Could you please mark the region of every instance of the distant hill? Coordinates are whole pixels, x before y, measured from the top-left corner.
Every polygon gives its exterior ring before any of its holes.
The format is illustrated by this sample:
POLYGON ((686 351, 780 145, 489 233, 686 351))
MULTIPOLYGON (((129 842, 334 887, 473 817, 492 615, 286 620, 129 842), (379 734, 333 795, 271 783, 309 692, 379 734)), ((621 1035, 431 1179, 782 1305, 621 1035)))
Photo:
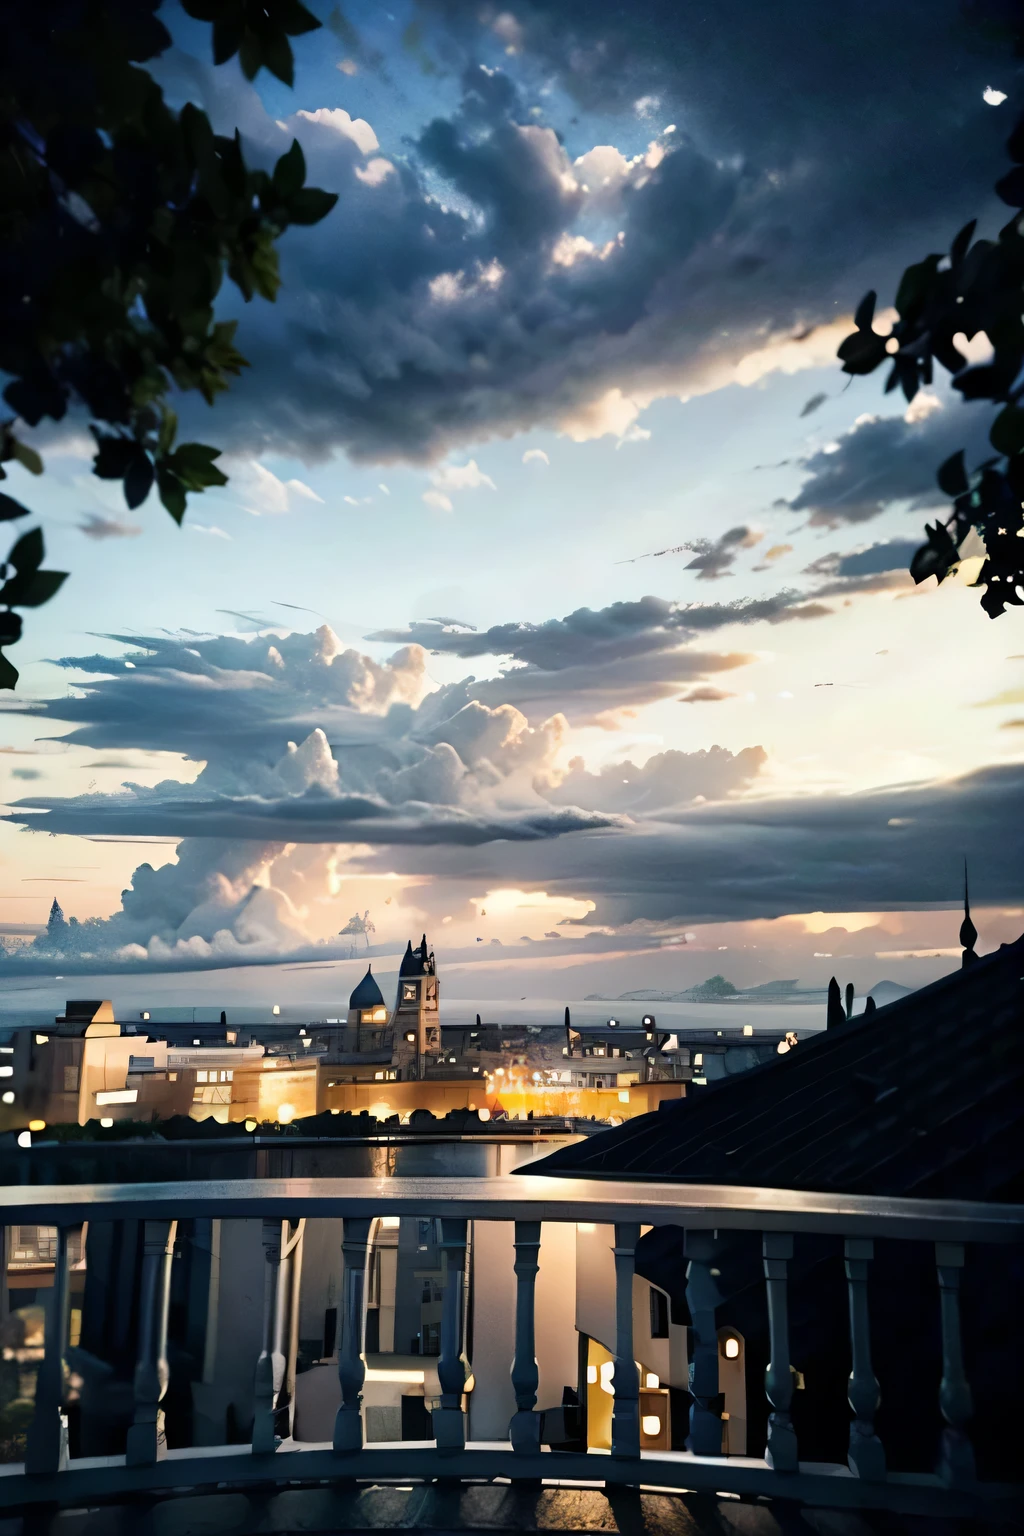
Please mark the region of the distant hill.
POLYGON ((915 989, 889 980, 883 980, 868 989, 866 995, 873 997, 877 1007, 882 1007, 910 994, 915 989))

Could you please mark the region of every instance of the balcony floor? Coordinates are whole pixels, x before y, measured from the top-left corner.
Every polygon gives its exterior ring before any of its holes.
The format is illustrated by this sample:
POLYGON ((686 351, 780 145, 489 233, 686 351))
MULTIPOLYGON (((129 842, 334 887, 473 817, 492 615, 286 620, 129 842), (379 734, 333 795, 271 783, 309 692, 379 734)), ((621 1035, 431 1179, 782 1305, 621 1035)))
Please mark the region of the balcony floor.
POLYGON ((0 1536, 139 1536, 258 1536, 340 1536, 368 1532, 420 1532, 427 1536, 507 1536, 522 1532, 592 1536, 934 1536, 1009 1536, 1024 1525, 993 1525, 911 1516, 810 1509, 779 1502, 750 1504, 704 1494, 667 1494, 575 1486, 514 1487, 506 1483, 453 1486, 291 1487, 129 1499, 105 1507, 35 1512, 0 1518, 0 1536))

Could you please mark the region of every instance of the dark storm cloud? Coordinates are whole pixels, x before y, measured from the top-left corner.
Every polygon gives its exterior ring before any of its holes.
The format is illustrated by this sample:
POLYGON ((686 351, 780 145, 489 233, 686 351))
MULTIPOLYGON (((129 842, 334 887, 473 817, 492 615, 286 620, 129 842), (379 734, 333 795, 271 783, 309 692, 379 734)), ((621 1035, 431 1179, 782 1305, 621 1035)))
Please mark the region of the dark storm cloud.
POLYGON ((585 724, 613 710, 637 707, 672 695, 684 686, 748 664, 755 657, 745 652, 715 652, 693 646, 694 638, 734 624, 777 623, 821 618, 831 611, 824 603, 808 601, 793 591, 767 598, 688 606, 652 596, 595 610, 583 607, 564 617, 537 623, 511 622, 476 632, 428 621, 415 621, 406 628, 375 632, 366 638, 370 641, 420 645, 434 652, 468 659, 485 656, 507 657, 516 663, 497 678, 479 682, 471 678, 458 686, 465 694, 491 705, 510 702, 535 719, 560 710, 575 724, 585 724))
POLYGON ((864 418, 829 447, 817 451, 801 462, 807 478, 797 495, 788 504, 793 511, 810 512, 809 525, 832 527, 869 521, 893 503, 903 502, 910 511, 938 507, 949 502, 936 484, 936 470, 945 458, 963 447, 969 465, 974 466, 990 453, 986 436, 992 413, 983 406, 965 406, 956 399, 947 407, 932 410, 922 418, 908 421, 904 416, 864 418))
POLYGON ((963 857, 969 857, 978 902, 1021 904, 1024 887, 1016 829, 1024 812, 1024 765, 988 767, 950 781, 852 795, 727 802, 649 818, 626 834, 591 832, 547 850, 542 846, 478 849, 455 857, 442 848, 430 864, 412 850, 406 858, 405 871, 457 878, 478 890, 487 881, 595 900, 594 924, 622 924, 637 920, 703 922, 777 917, 793 912, 909 909, 956 901, 962 889, 963 857))
POLYGON ((548 809, 504 814, 479 815, 456 808, 421 805, 393 806, 370 796, 338 796, 309 795, 267 802, 251 797, 167 800, 131 799, 124 797, 81 797, 76 801, 42 797, 15 802, 11 813, 1 819, 46 832, 74 835, 134 835, 247 840, 251 842, 374 844, 384 846, 471 846, 493 840, 508 842, 549 838, 609 825, 614 819, 596 812, 548 809))
POLYGON ((363 460, 425 459, 463 442, 566 419, 613 387, 644 393, 700 387, 771 333, 814 324, 849 310, 872 280, 884 291, 924 242, 941 249, 960 220, 985 209, 1008 121, 980 99, 991 77, 1013 84, 1003 45, 965 27, 955 0, 867 0, 824 25, 808 22, 807 0, 730 0, 709 10, 650 0, 629 6, 556 0, 486 13, 454 2, 424 5, 424 43, 443 63, 465 67, 463 105, 428 124, 389 171, 376 150, 324 121, 294 120, 281 131, 231 67, 214 72, 178 56, 160 67, 174 99, 199 98, 223 132, 240 125, 253 159, 269 162, 298 133, 314 180, 340 193, 339 206, 320 227, 288 233, 281 250, 284 286, 276 306, 241 306, 240 344, 255 366, 216 407, 221 439, 231 446, 325 456, 340 448, 363 460), (637 148, 635 99, 660 95, 648 132, 677 123, 660 163, 633 162, 616 187, 585 192, 572 163, 601 137, 637 148), (602 114, 600 130, 577 129, 567 154, 553 133, 570 125, 530 115, 537 66, 602 114), (555 259, 563 234, 593 239, 592 252, 555 259))

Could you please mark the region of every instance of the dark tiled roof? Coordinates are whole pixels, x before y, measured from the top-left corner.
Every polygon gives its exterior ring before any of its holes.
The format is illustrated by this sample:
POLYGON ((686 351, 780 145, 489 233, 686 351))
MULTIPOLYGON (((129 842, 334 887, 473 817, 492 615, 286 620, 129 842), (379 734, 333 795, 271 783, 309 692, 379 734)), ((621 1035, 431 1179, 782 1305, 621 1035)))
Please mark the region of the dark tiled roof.
POLYGON ((870 1015, 860 1015, 799 1044, 787 1054, 739 1076, 721 1080, 685 1100, 558 1151, 521 1171, 531 1174, 752 1185, 831 1192, 1018 1201, 1024 1198, 1024 984, 1023 939, 870 1015))

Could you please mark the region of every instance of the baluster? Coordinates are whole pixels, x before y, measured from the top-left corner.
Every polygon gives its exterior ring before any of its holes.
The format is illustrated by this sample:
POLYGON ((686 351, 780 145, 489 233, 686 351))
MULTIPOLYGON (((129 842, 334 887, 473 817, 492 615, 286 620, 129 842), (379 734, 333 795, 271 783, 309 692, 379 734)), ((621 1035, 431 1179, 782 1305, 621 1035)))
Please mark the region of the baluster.
POLYGON ((256 1366, 254 1382, 254 1418, 252 1440, 253 1454, 274 1453, 278 1442, 275 1431, 275 1405, 283 1374, 283 1359, 276 1348, 279 1332, 279 1315, 281 1308, 281 1284, 283 1224, 281 1220, 264 1219, 262 1226, 262 1239, 265 1258, 262 1345, 256 1366))
POLYGON ((465 1416, 462 1405, 467 1372, 463 1349, 464 1286, 467 1232, 467 1221, 459 1219, 441 1219, 441 1249, 447 1257, 442 1308, 440 1351, 437 1370, 441 1392, 439 1408, 433 1410, 432 1419, 438 1450, 457 1450, 465 1447, 465 1416))
POLYGON ((940 1473, 946 1481, 959 1485, 974 1483, 976 1476, 974 1452, 965 1428, 973 1415, 972 1393, 965 1374, 962 1355, 960 1300, 960 1281, 964 1258, 964 1245, 939 1242, 935 1246, 937 1270, 940 1293, 943 1366, 939 1400, 945 1424, 941 1441, 940 1473))
POLYGON ((363 1303, 371 1218, 347 1218, 343 1218, 343 1265, 341 1331, 338 1346, 338 1371, 341 1388, 341 1403, 335 1421, 333 1448, 339 1452, 359 1451, 363 1444, 361 1408, 365 1366, 363 1351, 364 1310, 363 1303))
POLYGON ((635 1264, 635 1249, 640 1237, 640 1224, 615 1224, 615 1245, 613 1249, 615 1265, 616 1297, 616 1337, 613 1378, 614 1397, 612 1419, 612 1455, 639 1459, 640 1450, 639 1397, 639 1375, 634 1352, 633 1335, 633 1280, 635 1264))
POLYGON ((58 1226, 53 1286, 48 1299, 45 1322, 44 1355, 37 1374, 34 1416, 28 1429, 25 1468, 29 1475, 53 1476, 67 1463, 67 1433, 61 1410, 63 1394, 64 1350, 67 1334, 68 1310, 67 1227, 58 1226))
POLYGON ((884 1481, 886 1473, 884 1449, 874 1430, 874 1415, 880 1401, 879 1387, 872 1368, 867 1288, 868 1266, 873 1256, 873 1241, 869 1239, 845 1239, 845 1264, 848 1286, 852 1362, 848 1398, 854 1417, 850 1427, 848 1462, 850 1469, 865 1481, 875 1482, 884 1481))
POLYGON ((138 1358, 134 1376, 134 1421, 127 1433, 126 1465, 150 1465, 165 1457, 167 1447, 161 1402, 167 1390, 169 1370, 166 1354, 171 1275, 177 1224, 175 1220, 146 1220, 143 1225, 143 1254, 139 1306, 138 1358))
POLYGON ((788 1264, 793 1254, 793 1238, 789 1235, 764 1233, 762 1241, 763 1265, 766 1282, 770 1343, 770 1359, 765 1378, 766 1395, 772 1408, 769 1420, 765 1461, 777 1472, 798 1471, 798 1447, 790 1412, 793 1393, 793 1377, 790 1359, 788 1323, 788 1264))
POLYGON ((719 1392, 718 1342, 715 1311, 722 1299, 717 1282, 718 1270, 712 1266, 718 1249, 717 1232, 687 1231, 685 1240, 688 1263, 686 1273, 686 1299, 691 1318, 692 1348, 689 1366, 689 1388, 692 1400, 690 1412, 690 1434, 685 1445, 694 1455, 722 1456, 722 1421, 713 1404, 719 1392))
POLYGON ((540 1442, 540 1415, 535 1412, 539 1379, 538 1365, 535 1355, 535 1283, 539 1268, 538 1257, 541 1234, 541 1223, 533 1221, 515 1221, 514 1237, 516 1257, 514 1267, 517 1280, 515 1338, 515 1352, 511 1370, 511 1377, 517 1409, 510 1422, 509 1433, 513 1451, 524 1454, 539 1451, 540 1442))

